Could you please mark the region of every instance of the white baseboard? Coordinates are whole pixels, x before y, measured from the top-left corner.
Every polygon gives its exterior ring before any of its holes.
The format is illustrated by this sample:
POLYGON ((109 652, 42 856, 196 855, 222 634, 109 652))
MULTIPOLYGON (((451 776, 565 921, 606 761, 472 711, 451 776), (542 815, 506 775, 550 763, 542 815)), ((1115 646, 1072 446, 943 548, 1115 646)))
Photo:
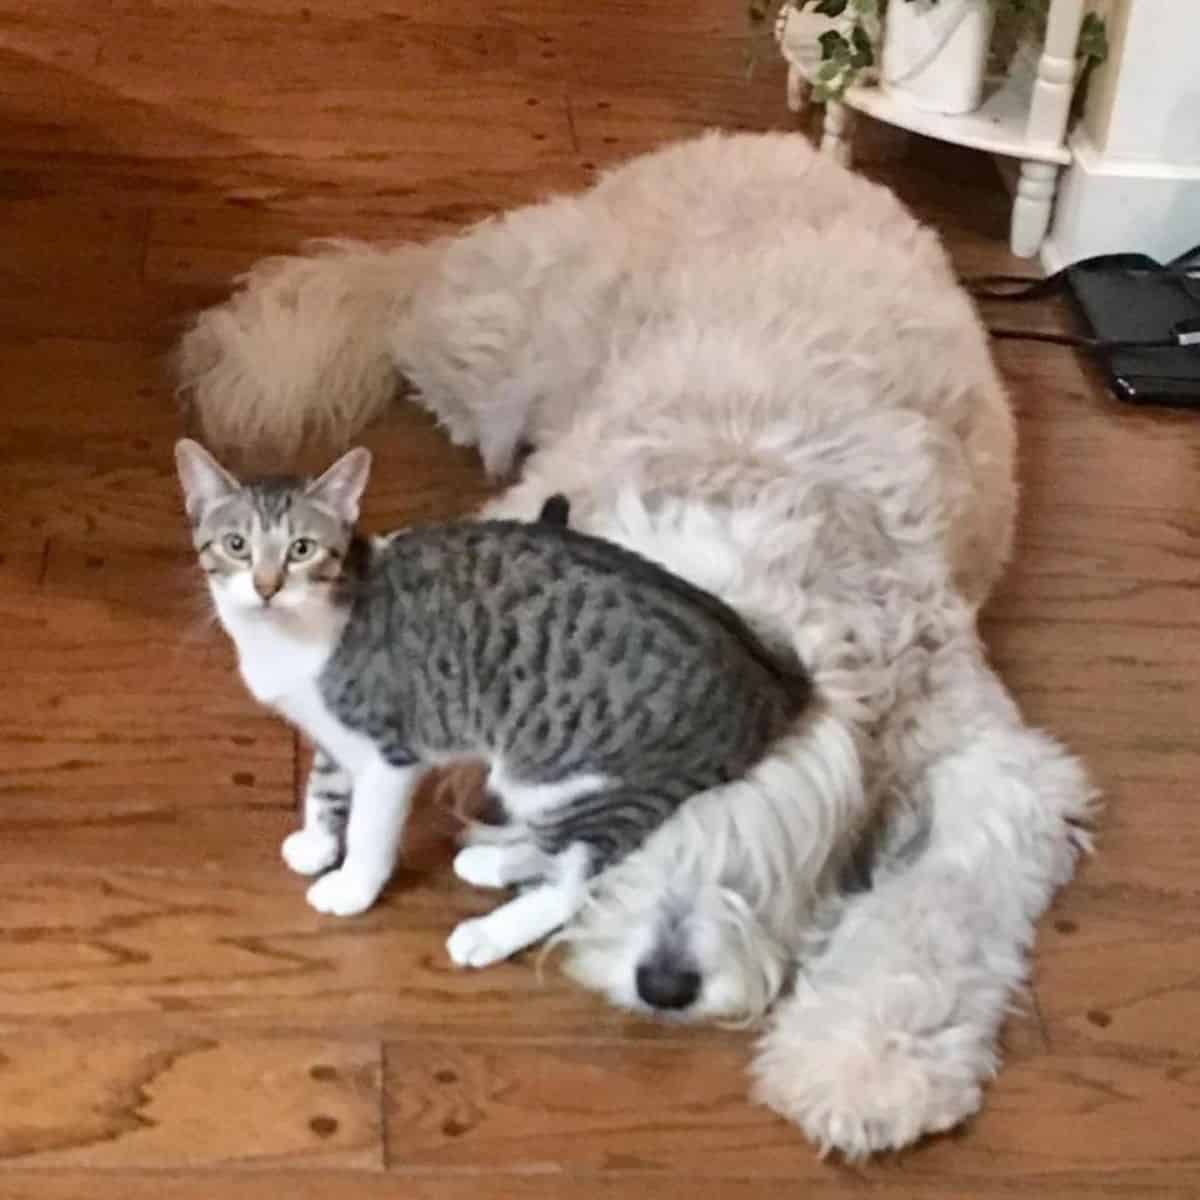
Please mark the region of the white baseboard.
POLYGON ((1119 252, 1141 252, 1163 261, 1200 242, 1200 166, 1127 159, 1107 159, 1097 154, 1081 130, 1070 139, 1075 160, 1061 175, 1052 227, 1040 253, 1044 268, 1050 272, 1091 255, 1119 252))

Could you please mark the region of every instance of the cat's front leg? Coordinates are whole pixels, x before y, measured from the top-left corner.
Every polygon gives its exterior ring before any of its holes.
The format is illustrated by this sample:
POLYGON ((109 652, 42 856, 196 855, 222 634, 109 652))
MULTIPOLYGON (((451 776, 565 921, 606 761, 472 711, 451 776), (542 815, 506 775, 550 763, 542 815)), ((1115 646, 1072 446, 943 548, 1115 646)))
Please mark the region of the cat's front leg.
POLYGON ((334 865, 341 853, 341 845, 351 806, 353 784, 350 775, 322 750, 317 748, 308 778, 304 798, 303 828, 286 837, 280 849, 283 859, 292 870, 303 875, 320 874, 334 865))
POLYGON ((529 889, 511 901, 483 917, 462 922, 455 929, 447 943, 448 955, 457 965, 482 968, 503 960, 548 936, 572 918, 585 902, 592 857, 590 849, 582 843, 574 843, 554 859, 552 878, 529 889))
POLYGON ((377 756, 355 777, 352 803, 347 824, 345 854, 341 867, 321 877, 308 889, 307 900, 316 911, 332 915, 347 916, 363 912, 375 901, 391 875, 410 808, 412 796, 425 768, 419 764, 396 766, 377 756))

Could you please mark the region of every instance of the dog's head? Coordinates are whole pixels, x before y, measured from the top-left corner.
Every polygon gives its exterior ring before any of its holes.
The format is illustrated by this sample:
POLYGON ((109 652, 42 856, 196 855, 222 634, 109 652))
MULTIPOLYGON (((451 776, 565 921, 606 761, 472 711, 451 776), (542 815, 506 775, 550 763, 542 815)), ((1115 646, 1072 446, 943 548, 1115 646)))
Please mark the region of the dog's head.
POLYGON ((797 960, 812 948, 817 911, 838 889, 848 846, 841 823, 849 813, 861 810, 861 777, 855 743, 841 722, 829 715, 817 715, 784 739, 745 778, 693 797, 637 850, 598 877, 587 905, 561 936, 568 949, 565 968, 575 979, 622 1007, 681 1019, 751 1021, 762 1015, 790 982, 797 960))
POLYGON ((620 1007, 677 1020, 752 1020, 762 1014, 779 994, 787 978, 790 955, 753 906, 736 891, 682 871, 666 880, 640 880, 649 886, 637 894, 633 873, 626 871, 623 878, 602 885, 595 898, 565 935, 568 948, 565 969, 572 977, 620 1007))

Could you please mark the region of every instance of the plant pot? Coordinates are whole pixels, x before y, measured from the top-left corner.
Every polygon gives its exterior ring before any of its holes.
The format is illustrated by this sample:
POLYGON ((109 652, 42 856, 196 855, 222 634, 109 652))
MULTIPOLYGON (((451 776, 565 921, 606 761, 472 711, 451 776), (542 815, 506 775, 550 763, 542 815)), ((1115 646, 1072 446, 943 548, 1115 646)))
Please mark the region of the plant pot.
POLYGON ((950 115, 969 113, 980 106, 990 38, 994 23, 994 10, 987 0, 890 0, 886 13, 882 52, 881 86, 924 111, 950 115))

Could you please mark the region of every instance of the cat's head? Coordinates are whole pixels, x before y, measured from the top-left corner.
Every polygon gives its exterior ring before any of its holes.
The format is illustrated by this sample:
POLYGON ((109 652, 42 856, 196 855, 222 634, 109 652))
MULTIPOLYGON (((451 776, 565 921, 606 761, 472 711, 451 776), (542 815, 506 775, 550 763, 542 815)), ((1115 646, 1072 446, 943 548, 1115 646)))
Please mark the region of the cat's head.
POLYGON ((369 473, 371 455, 364 448, 352 449, 316 480, 280 477, 239 481, 197 442, 185 438, 176 444, 176 462, 198 558, 222 617, 235 613, 295 613, 334 602, 354 540, 354 527, 369 473))

